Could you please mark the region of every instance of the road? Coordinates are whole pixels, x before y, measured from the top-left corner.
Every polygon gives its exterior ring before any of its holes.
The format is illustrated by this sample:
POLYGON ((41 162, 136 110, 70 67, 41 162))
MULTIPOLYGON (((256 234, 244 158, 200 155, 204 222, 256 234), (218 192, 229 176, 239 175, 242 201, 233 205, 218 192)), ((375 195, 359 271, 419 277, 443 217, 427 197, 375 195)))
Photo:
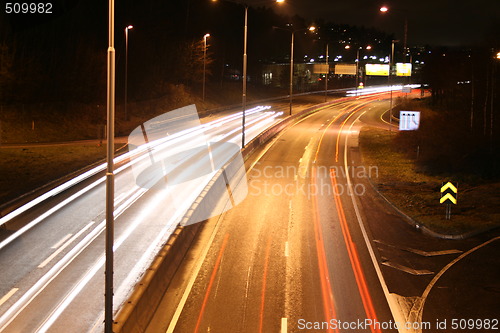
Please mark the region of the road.
MULTIPOLYGON (((102 165, 49 192, 1 219, 0 240, 0 264, 2 268, 0 279, 0 332, 74 332, 99 331, 103 321, 104 285, 104 274, 105 186, 102 165)), ((115 214, 115 294, 115 310, 124 301, 159 249, 168 238, 182 216, 210 179, 216 170, 204 170, 205 164, 192 161, 198 152, 189 150, 199 143, 205 144, 209 141, 231 143, 239 152, 241 115, 232 114, 201 124, 196 116, 188 122, 174 122, 178 128, 176 133, 171 132, 161 140, 154 140, 156 130, 164 125, 159 122, 149 124, 147 133, 139 130, 140 136, 131 136, 128 140, 135 141, 149 137, 149 143, 116 158, 115 214), (164 162, 162 158, 167 151, 174 155, 175 161, 164 162), (191 153, 180 156, 174 153, 183 150, 191 153), (169 176, 168 186, 159 179, 169 176)), ((256 108, 247 112, 247 138, 251 138, 279 119, 282 113, 266 108, 256 108)), ((212 145, 211 155, 215 161, 225 160, 225 152, 212 145)), ((170 131, 175 130, 173 126, 166 128, 170 131)))
MULTIPOLYGON (((283 132, 246 163, 250 193, 242 203, 218 217, 208 221, 156 312, 147 332, 397 332, 436 332, 438 320, 467 318, 468 308, 463 300, 473 298, 481 287, 456 290, 437 287, 451 279, 467 281, 462 272, 481 266, 460 259, 473 257, 481 249, 491 254, 498 243, 494 235, 486 240, 480 237, 462 241, 446 241, 424 235, 410 224, 376 193, 368 178, 377 176, 377 166, 363 166, 359 150, 357 136, 361 127, 367 124, 387 128, 387 99, 379 96, 332 106, 312 115, 283 132), (462 307, 452 311, 438 299, 443 293, 447 299, 460 300, 462 307)), ((488 306, 479 305, 475 313, 495 317, 492 311, 500 309, 495 293, 481 292, 488 306)), ((498 285, 498 259, 493 261, 497 266, 482 267, 481 271, 493 287, 498 285)), ((449 326, 441 332, 453 332, 449 326)))

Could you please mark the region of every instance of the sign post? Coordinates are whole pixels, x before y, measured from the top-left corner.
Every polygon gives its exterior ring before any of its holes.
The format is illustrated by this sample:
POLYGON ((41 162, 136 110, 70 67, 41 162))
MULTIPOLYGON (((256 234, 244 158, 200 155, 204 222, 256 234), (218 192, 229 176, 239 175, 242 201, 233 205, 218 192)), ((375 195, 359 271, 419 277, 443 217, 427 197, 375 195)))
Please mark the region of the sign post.
POLYGON ((445 185, 443 182, 440 190, 441 194, 440 204, 446 204, 445 216, 446 220, 450 220, 451 218, 451 208, 452 204, 456 205, 457 203, 457 195, 458 191, 456 186, 452 183, 448 181, 445 185))

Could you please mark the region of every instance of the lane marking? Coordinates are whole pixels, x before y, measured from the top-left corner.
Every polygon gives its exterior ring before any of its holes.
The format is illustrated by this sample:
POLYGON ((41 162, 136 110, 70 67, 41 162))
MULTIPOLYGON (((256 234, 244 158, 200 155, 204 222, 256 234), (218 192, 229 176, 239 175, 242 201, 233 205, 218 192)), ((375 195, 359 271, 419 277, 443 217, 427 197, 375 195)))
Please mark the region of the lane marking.
POLYGON ((425 275, 432 275, 435 273, 434 272, 424 269, 420 270, 411 268, 400 264, 391 262, 386 260, 382 262, 382 265, 384 265, 409 274, 418 276, 425 275))
POLYGON ((459 254, 463 253, 463 251, 455 249, 444 250, 430 251, 426 251, 418 249, 410 248, 411 247, 398 246, 384 242, 380 240, 373 240, 373 242, 389 247, 398 249, 400 250, 409 252, 425 257, 443 256, 446 255, 459 254))
POLYGON ((39 265, 38 264, 38 268, 43 268, 59 254, 73 242, 82 234, 95 223, 92 221, 83 228, 76 234, 72 237, 65 243, 55 251, 39 265))
POLYGON ((196 325, 194 332, 197 333, 199 330, 203 316, 213 284, 218 271, 219 266, 224 252, 228 242, 229 234, 226 234, 224 237, 221 248, 219 252, 208 284, 205 295, 200 312, 196 325))
POLYGON ((287 240, 285 243, 285 257, 289 257, 289 243, 287 240))
POLYGON ((72 236, 72 234, 70 233, 65 236, 59 241, 50 248, 55 249, 56 249, 64 243, 68 238, 72 236))
POLYGON ((9 292, 0 299, 0 306, 2 305, 20 289, 18 288, 12 288, 9 292))
POLYGON ((287 318, 282 318, 281 321, 281 333, 286 333, 288 332, 287 325, 287 318))
POLYGON ((271 237, 268 237, 265 253, 265 257, 263 275, 261 294, 261 300, 259 318, 259 333, 263 333, 263 327, 265 303, 265 297, 267 281, 267 277, 269 261, 270 249, 271 241, 271 237))

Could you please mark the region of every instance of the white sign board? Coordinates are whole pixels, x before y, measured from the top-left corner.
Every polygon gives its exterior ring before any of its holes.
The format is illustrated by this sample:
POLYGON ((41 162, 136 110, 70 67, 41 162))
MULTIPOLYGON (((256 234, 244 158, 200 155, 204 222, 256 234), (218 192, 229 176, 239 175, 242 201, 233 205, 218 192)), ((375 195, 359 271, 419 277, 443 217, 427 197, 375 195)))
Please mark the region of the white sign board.
POLYGON ((402 88, 402 92, 405 93, 411 93, 412 91, 412 90, 411 86, 403 86, 402 88))
POLYGON ((399 128, 400 131, 407 131, 416 130, 419 128, 420 118, 420 112, 418 111, 400 111, 400 115, 399 128))

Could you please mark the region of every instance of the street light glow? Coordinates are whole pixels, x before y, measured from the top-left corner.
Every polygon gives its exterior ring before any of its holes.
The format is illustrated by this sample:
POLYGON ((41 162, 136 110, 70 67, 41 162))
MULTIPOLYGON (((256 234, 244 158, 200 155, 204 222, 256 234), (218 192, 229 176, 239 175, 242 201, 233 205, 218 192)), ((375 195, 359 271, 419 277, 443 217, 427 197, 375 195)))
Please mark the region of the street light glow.
POLYGON ((125 28, 129 30, 132 29, 134 28, 132 27, 134 26, 130 25, 125 28))
POLYGON ((388 7, 384 6, 380 8, 380 12, 384 13, 388 12, 389 8, 388 10, 388 7))

